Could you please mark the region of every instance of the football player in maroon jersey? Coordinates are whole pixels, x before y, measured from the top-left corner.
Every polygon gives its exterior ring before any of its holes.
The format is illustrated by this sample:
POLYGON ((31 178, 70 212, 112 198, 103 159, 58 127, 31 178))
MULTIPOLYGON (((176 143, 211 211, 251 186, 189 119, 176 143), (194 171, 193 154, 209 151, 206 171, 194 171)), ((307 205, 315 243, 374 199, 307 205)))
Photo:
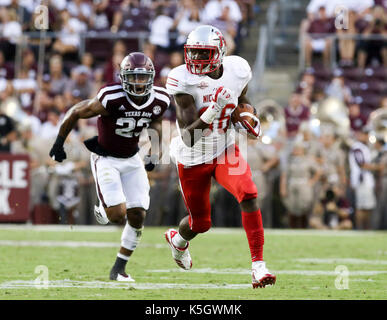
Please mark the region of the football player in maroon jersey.
POLYGON ((95 215, 98 222, 102 224, 112 223, 125 224, 121 240, 121 247, 117 256, 116 261, 110 272, 110 279, 121 281, 134 281, 125 271, 126 264, 141 238, 146 211, 149 207, 149 184, 146 172, 154 169, 157 155, 147 155, 144 164, 138 153, 139 136, 143 129, 150 127, 158 131, 161 145, 161 123, 163 114, 170 104, 170 98, 165 88, 153 86, 155 72, 152 60, 142 53, 136 52, 126 56, 120 64, 120 76, 121 82, 109 84, 101 88, 96 97, 81 102, 72 107, 66 114, 55 142, 50 152, 50 156, 59 163, 67 157, 63 146, 67 136, 77 123, 78 119, 86 119, 98 116, 98 136, 85 141, 85 145, 91 152, 91 166, 96 185, 96 189, 100 205, 95 207, 95 215))

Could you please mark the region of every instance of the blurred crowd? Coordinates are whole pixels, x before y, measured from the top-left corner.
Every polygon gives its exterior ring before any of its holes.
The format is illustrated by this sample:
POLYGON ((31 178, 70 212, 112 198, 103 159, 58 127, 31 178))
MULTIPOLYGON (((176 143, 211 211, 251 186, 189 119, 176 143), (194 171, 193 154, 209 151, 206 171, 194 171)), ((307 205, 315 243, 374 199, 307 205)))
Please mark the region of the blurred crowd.
POLYGON ((301 23, 300 34, 304 39, 306 68, 302 73, 283 113, 284 128, 279 140, 282 146, 279 153, 278 192, 286 213, 287 224, 291 227, 310 228, 365 229, 387 229, 387 124, 387 2, 375 0, 356 1, 352 0, 341 1, 311 0, 306 9, 306 19, 301 23), (359 34, 358 38, 344 37, 359 34), (331 35, 339 36, 336 40, 331 35), (373 38, 372 34, 381 36, 373 38))
POLYGON ((376 64, 387 66, 387 44, 383 36, 387 36, 387 5, 385 0, 347 0, 343 1, 333 0, 311 0, 306 9, 307 17, 301 24, 301 28, 300 35, 304 37, 304 47, 306 66, 312 66, 313 54, 318 53, 322 55, 324 64, 329 67, 333 54, 338 56, 338 61, 341 67, 356 66, 362 68, 376 64), (337 36, 337 39, 333 38, 333 34, 337 36), (335 47, 333 41, 337 41, 335 47))
MULTIPOLYGON (((215 25, 223 32, 227 40, 229 54, 238 53, 247 34, 254 17, 255 1, 247 0, 182 0, 0 0, 0 152, 10 152, 14 154, 29 153, 31 160, 31 197, 30 206, 32 221, 36 223, 94 223, 93 208, 96 201, 95 188, 89 165, 89 153, 81 142, 97 134, 96 119, 80 121, 66 142, 67 160, 60 165, 49 158, 48 151, 56 137, 63 116, 76 102, 93 97, 104 84, 119 81, 119 64, 129 52, 141 50, 153 60, 156 70, 155 85, 164 86, 170 69, 184 63, 183 46, 188 35, 196 26, 206 23, 215 25), (42 39, 41 28, 44 17, 38 5, 44 5, 48 14, 48 24, 42 39)), ((179 214, 184 214, 177 185, 176 172, 168 166, 162 166, 150 175, 152 181, 153 207, 149 210, 158 212, 150 215, 148 223, 164 223, 177 224, 179 214), (158 181, 166 179, 172 200, 157 198, 160 194, 158 181), (162 212, 167 212, 170 217, 163 218, 162 212)), ((165 113, 165 121, 174 126, 175 111, 173 106, 165 113)))
MULTIPOLYGON (((65 0, 47 1, 0 0, 0 152, 29 153, 31 160, 31 215, 33 223, 63 223, 94 224, 93 208, 96 201, 95 187, 89 164, 89 153, 81 141, 96 135, 96 119, 80 121, 66 141, 67 160, 59 164, 49 158, 48 151, 55 138, 65 112, 77 102, 95 96, 101 86, 109 82, 118 81, 118 64, 129 51, 141 50, 153 59, 156 69, 156 85, 164 86, 170 69, 183 63, 183 45, 189 32, 199 24, 206 23, 216 25, 226 36, 229 54, 238 54, 253 20, 256 7, 255 1, 245 0, 176 1, 128 0, 65 0), (40 64, 39 50, 42 42, 35 37, 20 39, 21 35, 31 31, 38 31, 34 22, 35 6, 42 3, 49 8, 49 31, 57 32, 56 36, 44 38, 44 64, 40 64), (140 37, 142 32, 147 33, 142 44, 129 33, 134 32, 140 37), (81 32, 88 32, 89 38, 81 38, 81 32)), ((259 193, 259 199, 265 227, 274 228, 387 229, 387 155, 385 138, 369 126, 370 114, 377 110, 387 110, 387 74, 384 45, 378 51, 354 40, 340 40, 339 68, 334 70, 312 62, 313 51, 328 52, 329 40, 311 37, 309 45, 309 66, 301 75, 287 105, 278 108, 282 118, 274 119, 262 116, 263 136, 260 141, 249 141, 247 156, 259 193), (319 110, 333 111, 333 116, 326 123, 321 120, 319 110), (354 46, 352 56, 348 48, 354 46)), ((145 222, 149 225, 176 225, 186 213, 180 193, 176 170, 173 165, 162 164, 149 174, 151 186, 151 206, 145 222)), ((211 191, 213 226, 241 226, 238 202, 214 181, 211 191)), ((311 35, 323 32, 315 21, 327 17, 332 24, 332 11, 325 5, 331 1, 312 1, 307 9, 307 18, 300 29, 311 35)), ((355 6, 355 21, 364 21, 362 32, 373 33, 378 16, 384 24, 385 14, 373 3, 367 8, 368 1, 361 1, 362 5, 355 6)), ((165 115, 163 124, 174 129, 175 111, 173 105, 165 115)), ((329 62, 330 55, 322 56, 324 62, 329 62)))

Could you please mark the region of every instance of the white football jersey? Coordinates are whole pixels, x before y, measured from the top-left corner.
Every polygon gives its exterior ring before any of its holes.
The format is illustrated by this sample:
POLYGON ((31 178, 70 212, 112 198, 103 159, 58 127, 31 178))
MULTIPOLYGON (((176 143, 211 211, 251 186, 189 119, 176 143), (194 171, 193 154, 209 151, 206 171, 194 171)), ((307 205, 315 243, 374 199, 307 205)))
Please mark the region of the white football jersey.
MULTIPOLYGON (((179 66, 169 71, 166 88, 170 95, 183 94, 190 94, 194 99, 199 116, 210 106, 213 89, 222 86, 231 90, 239 97, 250 80, 252 76, 251 68, 246 60, 238 56, 226 56, 223 61, 223 75, 218 79, 213 79, 205 75, 194 75, 189 72, 185 64, 179 66)), ((210 162, 221 154, 226 148, 235 143, 234 130, 226 130, 231 128, 231 114, 234 108, 224 108, 218 115, 210 126, 211 133, 202 136, 192 147, 188 147, 182 140, 180 135, 172 139, 170 149, 170 154, 174 160, 187 166, 191 166, 210 162)), ((176 127, 179 129, 178 122, 176 127)))

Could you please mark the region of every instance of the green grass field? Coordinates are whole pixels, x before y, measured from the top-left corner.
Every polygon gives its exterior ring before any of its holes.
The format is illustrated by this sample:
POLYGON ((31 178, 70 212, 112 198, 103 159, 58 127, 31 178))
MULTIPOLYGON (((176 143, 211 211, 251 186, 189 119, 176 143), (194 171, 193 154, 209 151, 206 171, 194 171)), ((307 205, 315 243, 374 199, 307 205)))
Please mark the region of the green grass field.
POLYGON ((189 271, 180 270, 172 259, 170 251, 162 234, 167 228, 145 228, 141 244, 128 262, 127 272, 137 281, 133 284, 111 282, 107 278, 119 247, 121 232, 119 228, 111 227, 86 228, 78 226, 26 227, 22 226, 0 225, 0 300, 11 299, 95 299, 178 300, 191 299, 200 300, 293 299, 387 299, 387 232, 332 232, 289 230, 265 230, 264 257, 270 270, 277 274, 276 286, 252 290, 250 270, 251 264, 247 241, 243 229, 213 229, 193 240, 190 246, 190 252, 193 259, 193 269, 189 271), (48 268, 48 289, 40 288, 34 280, 42 275, 36 267, 42 265, 48 268), (335 270, 338 265, 348 269, 348 289, 337 289, 346 285, 335 270))

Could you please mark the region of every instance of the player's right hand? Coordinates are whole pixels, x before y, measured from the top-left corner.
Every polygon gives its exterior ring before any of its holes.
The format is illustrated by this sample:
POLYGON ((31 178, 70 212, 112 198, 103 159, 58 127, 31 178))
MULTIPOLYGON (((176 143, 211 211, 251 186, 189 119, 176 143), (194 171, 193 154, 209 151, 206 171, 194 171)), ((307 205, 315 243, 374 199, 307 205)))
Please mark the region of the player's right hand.
POLYGON ((156 161, 154 156, 150 155, 146 155, 144 158, 144 166, 146 170, 147 171, 149 172, 154 170, 155 167, 157 162, 156 161))
POLYGON ((227 105, 231 104, 237 106, 238 102, 238 98, 237 98, 235 93, 231 90, 222 86, 221 87, 215 88, 214 89, 212 95, 212 101, 214 102, 222 108, 223 108, 227 105))
POLYGON ((56 141, 52 147, 49 153, 49 154, 52 159, 56 161, 61 162, 67 158, 66 154, 64 150, 63 144, 62 142, 63 138, 59 137, 58 137, 56 141), (60 138, 62 139, 59 139, 60 138))

